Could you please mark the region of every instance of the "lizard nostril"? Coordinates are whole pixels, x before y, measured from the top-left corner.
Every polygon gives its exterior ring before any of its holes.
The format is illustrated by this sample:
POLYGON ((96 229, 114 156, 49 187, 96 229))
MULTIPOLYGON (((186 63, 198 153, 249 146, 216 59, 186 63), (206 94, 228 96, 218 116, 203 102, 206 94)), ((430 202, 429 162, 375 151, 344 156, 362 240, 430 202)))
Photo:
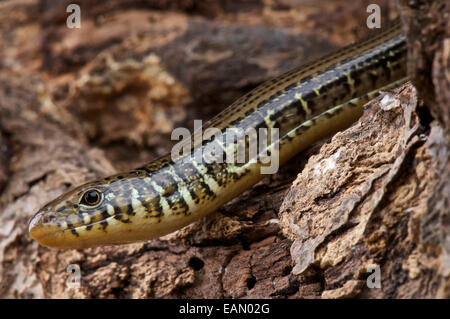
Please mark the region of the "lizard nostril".
POLYGON ((50 213, 48 214, 44 214, 44 216, 42 218, 42 224, 47 224, 52 223, 54 222, 56 218, 54 213, 50 213))
POLYGON ((52 212, 40 211, 32 218, 29 224, 29 229, 42 225, 46 225, 48 224, 55 223, 56 219, 56 215, 52 212))

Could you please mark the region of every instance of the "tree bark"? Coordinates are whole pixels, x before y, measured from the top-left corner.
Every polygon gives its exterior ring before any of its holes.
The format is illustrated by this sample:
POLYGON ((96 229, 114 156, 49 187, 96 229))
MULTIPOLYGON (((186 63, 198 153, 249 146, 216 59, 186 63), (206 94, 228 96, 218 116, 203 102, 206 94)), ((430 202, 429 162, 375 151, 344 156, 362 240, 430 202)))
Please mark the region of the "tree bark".
MULTIPOLYGON (((363 117, 349 129, 311 147, 284 166, 278 174, 268 177, 216 212, 172 234, 143 243, 78 250, 55 250, 40 246, 28 237, 27 222, 41 206, 71 188, 89 180, 142 165, 171 150, 170 132, 177 127, 193 128, 193 119, 206 120, 258 84, 365 35, 368 1, 353 2, 332 0, 300 3, 288 0, 186 1, 77 1, 81 9, 81 29, 71 29, 66 26, 68 1, 9 0, 0 2, 0 298, 338 298, 353 297, 374 298, 449 298, 450 257, 449 178, 449 33, 440 31, 434 46, 428 43, 416 51, 430 59, 413 79, 416 89, 409 83, 394 91, 384 93, 366 106, 363 117), (81 272, 81 288, 70 288, 68 265, 78 265, 81 272), (419 85, 432 78, 432 87, 419 85), (380 288, 373 275, 380 273, 380 288)), ((379 1, 383 23, 396 16, 396 8, 390 0, 379 1)), ((427 21, 442 26, 441 11, 433 9, 435 13, 427 21)))

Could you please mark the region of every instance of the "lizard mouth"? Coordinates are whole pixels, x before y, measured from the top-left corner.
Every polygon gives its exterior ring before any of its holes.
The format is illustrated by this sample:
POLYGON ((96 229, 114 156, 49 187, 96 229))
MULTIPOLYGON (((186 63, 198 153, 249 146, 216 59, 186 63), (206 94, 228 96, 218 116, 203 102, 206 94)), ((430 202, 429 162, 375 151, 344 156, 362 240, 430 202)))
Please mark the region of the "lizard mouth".
POLYGON ((28 227, 30 237, 34 239, 44 246, 53 247, 57 247, 57 244, 59 235, 62 231, 55 223, 55 217, 50 214, 43 212, 38 212, 30 221, 28 227))

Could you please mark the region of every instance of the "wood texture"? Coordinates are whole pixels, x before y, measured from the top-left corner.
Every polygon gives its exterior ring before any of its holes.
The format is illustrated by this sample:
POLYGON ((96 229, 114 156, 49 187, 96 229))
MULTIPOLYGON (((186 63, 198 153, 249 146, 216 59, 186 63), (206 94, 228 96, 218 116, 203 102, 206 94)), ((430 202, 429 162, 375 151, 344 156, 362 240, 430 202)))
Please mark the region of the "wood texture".
MULTIPOLYGON (((67 1, 0 1, 0 283, 0 296, 6 298, 222 298, 338 298, 347 297, 422 298, 449 297, 449 188, 442 175, 449 172, 447 139, 448 121, 431 121, 411 84, 369 103, 363 118, 349 129, 300 154, 277 174, 267 178, 214 214, 175 233, 146 243, 81 250, 58 251, 40 247, 27 236, 27 220, 44 204, 73 186, 94 178, 141 165, 170 150, 170 132, 176 127, 193 127, 193 119, 207 119, 259 83, 363 36, 367 5, 374 1, 323 1, 231 1, 79 1, 82 11, 82 27, 79 31, 65 27, 67 1), (80 265, 82 277, 81 289, 68 289, 66 267, 72 263, 80 265), (381 267, 381 289, 369 289, 366 284, 370 263, 381 267)), ((433 65, 436 82, 443 83, 436 91, 435 100, 448 105, 448 83, 437 79, 448 79, 448 51, 445 42, 433 65)), ((393 1, 377 1, 382 7, 383 20, 396 15, 393 1)))

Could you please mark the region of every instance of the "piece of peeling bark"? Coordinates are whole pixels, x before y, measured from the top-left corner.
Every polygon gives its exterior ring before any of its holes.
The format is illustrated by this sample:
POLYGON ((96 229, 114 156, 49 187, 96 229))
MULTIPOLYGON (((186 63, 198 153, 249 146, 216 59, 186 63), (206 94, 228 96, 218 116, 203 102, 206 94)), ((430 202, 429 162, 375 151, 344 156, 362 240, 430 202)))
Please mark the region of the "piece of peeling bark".
POLYGON ((450 134, 450 110, 449 106, 450 100, 450 4, 449 0, 436 0, 412 2, 404 0, 399 0, 399 5, 400 13, 403 19, 408 43, 408 73, 411 80, 417 89, 419 97, 423 99, 435 119, 439 121, 446 130, 447 134, 450 134))
POLYGON ((286 196, 280 210, 280 226, 284 234, 293 241, 291 253, 295 265, 293 271, 294 275, 309 277, 322 277, 324 283, 322 298, 362 297, 379 298, 424 298, 437 297, 439 290, 448 283, 443 272, 444 255, 439 244, 433 246, 425 239, 430 230, 424 222, 429 219, 433 220, 433 212, 428 210, 428 203, 439 180, 436 156, 433 156, 431 141, 427 139, 428 129, 419 122, 417 99, 414 87, 408 84, 392 92, 387 92, 368 104, 363 115, 354 126, 335 135, 330 143, 323 146, 319 154, 312 156, 286 196), (379 267, 381 288, 370 288, 372 270, 379 267))
POLYGON ((400 13, 405 22, 408 44, 408 69, 410 77, 417 89, 419 97, 423 98, 423 102, 431 114, 434 120, 429 137, 430 151, 436 164, 434 173, 440 178, 432 191, 432 195, 427 204, 429 213, 421 225, 424 246, 441 258, 440 272, 446 284, 440 285, 438 295, 447 299, 450 293, 450 158, 450 58, 450 1, 444 0, 418 1, 414 2, 399 0, 400 13))

